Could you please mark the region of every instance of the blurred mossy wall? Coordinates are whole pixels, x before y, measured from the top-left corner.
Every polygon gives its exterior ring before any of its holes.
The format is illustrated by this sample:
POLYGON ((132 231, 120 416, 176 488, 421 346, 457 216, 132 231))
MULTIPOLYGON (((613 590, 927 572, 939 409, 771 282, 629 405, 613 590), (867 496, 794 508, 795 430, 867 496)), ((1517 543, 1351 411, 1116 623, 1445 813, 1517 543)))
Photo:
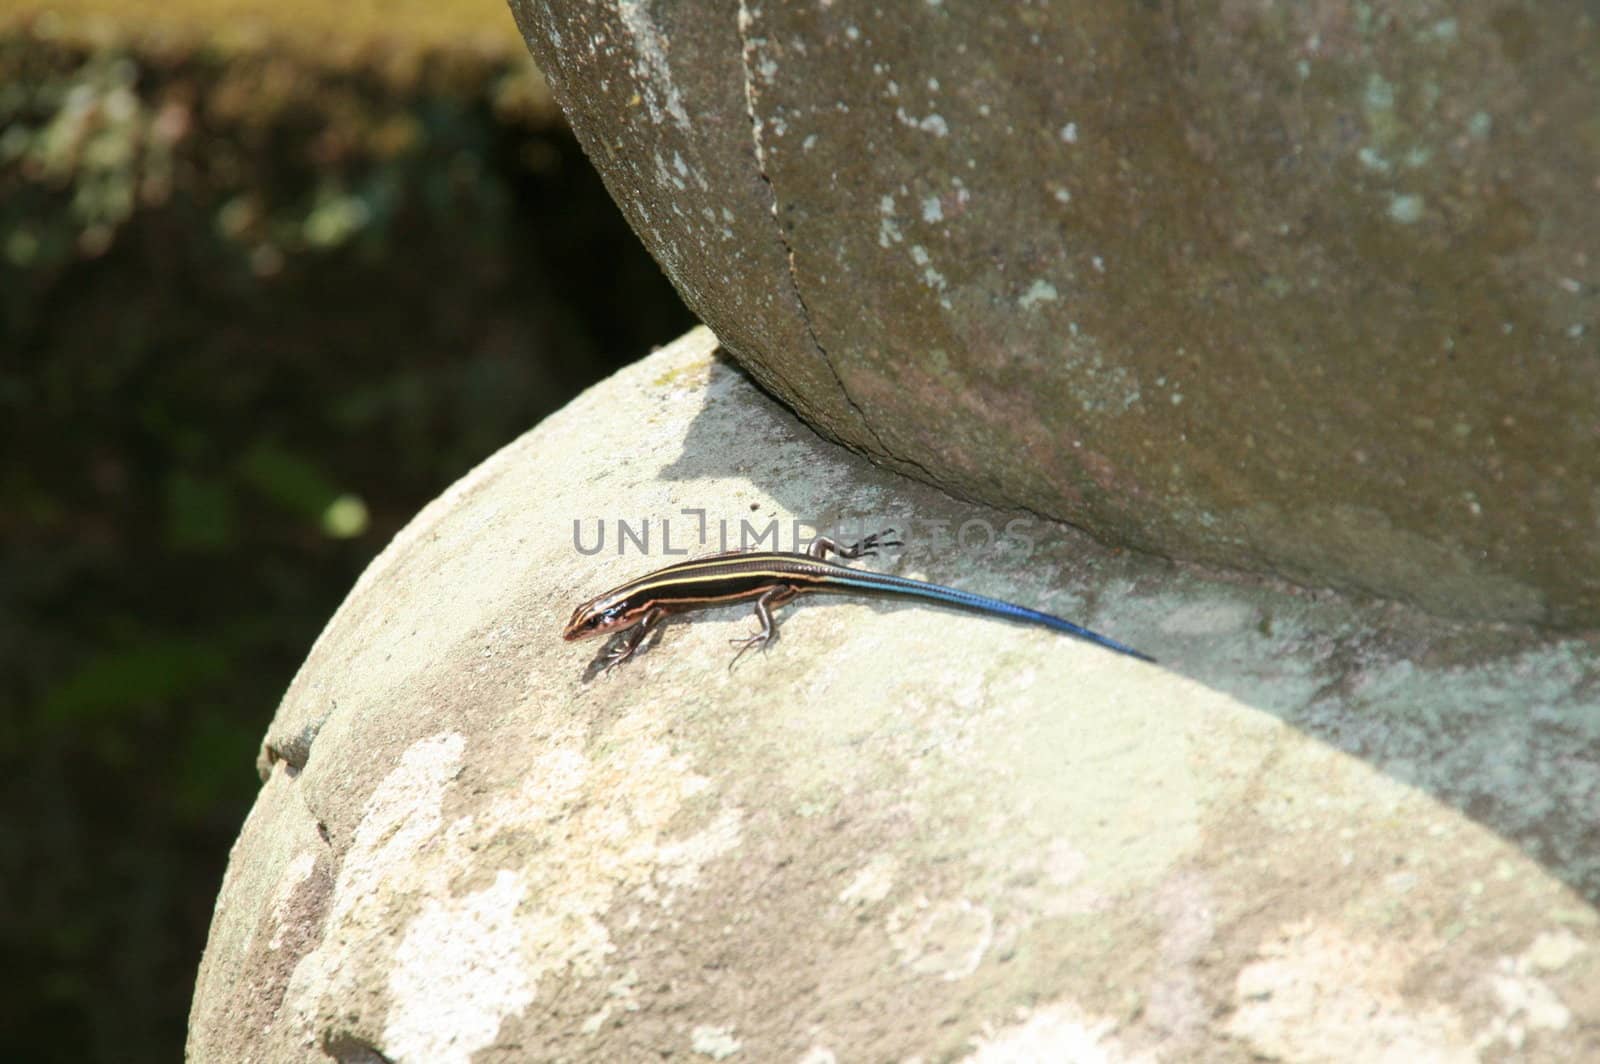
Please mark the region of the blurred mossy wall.
POLYGON ((193 978, 228 850, 258 786, 253 764, 260 736, 290 676, 362 567, 426 500, 587 384, 686 328, 690 318, 620 218, 557 115, 503 5, 492 0, 323 3, 13 0, 0 15, 0 840, 0 951, 11 978, 0 1000, 0 1061, 178 1060, 193 978))

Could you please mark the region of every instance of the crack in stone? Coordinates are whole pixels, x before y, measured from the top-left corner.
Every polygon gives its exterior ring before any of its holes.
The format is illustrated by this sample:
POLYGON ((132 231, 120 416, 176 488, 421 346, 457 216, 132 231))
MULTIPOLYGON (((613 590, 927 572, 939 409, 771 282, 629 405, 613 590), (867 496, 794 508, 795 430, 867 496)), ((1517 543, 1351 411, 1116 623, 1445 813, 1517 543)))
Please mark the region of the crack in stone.
POLYGON ((851 395, 814 326, 796 271, 794 250, 785 233, 775 187, 770 176, 763 139, 764 124, 757 111, 754 67, 758 43, 765 39, 749 36, 754 19, 747 0, 739 0, 737 26, 740 43, 746 107, 759 174, 767 190, 777 238, 783 249, 792 292, 800 309, 802 321, 810 340, 832 377, 841 396, 859 423, 872 439, 877 455, 895 462, 904 462, 926 472, 922 466, 893 455, 858 403, 851 395))

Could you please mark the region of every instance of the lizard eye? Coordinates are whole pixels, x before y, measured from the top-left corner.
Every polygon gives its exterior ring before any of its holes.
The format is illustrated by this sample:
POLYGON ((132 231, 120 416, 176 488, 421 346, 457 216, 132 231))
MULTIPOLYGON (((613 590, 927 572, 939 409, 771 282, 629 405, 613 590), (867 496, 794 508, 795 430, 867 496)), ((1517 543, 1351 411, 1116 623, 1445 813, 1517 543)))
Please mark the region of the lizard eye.
POLYGON ((589 630, 598 630, 606 628, 614 622, 622 612, 621 606, 615 606, 593 612, 585 619, 584 627, 589 630))

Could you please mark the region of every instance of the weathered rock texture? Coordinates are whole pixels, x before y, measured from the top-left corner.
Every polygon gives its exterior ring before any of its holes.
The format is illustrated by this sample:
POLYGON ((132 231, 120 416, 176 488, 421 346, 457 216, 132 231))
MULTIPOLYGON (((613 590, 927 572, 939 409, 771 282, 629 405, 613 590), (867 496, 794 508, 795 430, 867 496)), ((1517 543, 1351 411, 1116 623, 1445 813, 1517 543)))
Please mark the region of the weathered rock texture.
POLYGON ((631 222, 697 312, 754 375, 820 429, 895 467, 969 496, 1067 520, 1118 544, 1412 600, 1440 614, 1587 625, 1600 622, 1600 11, 1581 0, 1479 3, 1006 3, 936 0, 889 4, 510 0, 533 53, 631 222))
POLYGON ((1600 785, 1597 637, 1545 642, 1504 626, 1454 626, 1414 612, 1205 580, 1143 556, 1110 554, 1065 529, 957 503, 823 443, 712 354, 704 329, 610 380, 490 460, 424 511, 363 576, 290 687, 264 744, 264 789, 233 854, 198 982, 188 1049, 194 1061, 746 1061, 1600 1060, 1600 846, 1593 810, 1600 785), (778 646, 728 671, 728 640, 751 630, 744 609, 667 627, 658 646, 604 680, 581 680, 591 645, 562 644, 559 629, 575 602, 647 567, 632 547, 584 556, 573 548, 573 519, 648 521, 658 563, 665 520, 677 549, 698 547, 687 508, 705 510, 708 527, 829 522, 842 512, 907 530, 906 552, 872 564, 1053 608, 1158 654, 1166 668, 1144 665, 1052 633, 933 609, 839 600, 790 607, 778 646))

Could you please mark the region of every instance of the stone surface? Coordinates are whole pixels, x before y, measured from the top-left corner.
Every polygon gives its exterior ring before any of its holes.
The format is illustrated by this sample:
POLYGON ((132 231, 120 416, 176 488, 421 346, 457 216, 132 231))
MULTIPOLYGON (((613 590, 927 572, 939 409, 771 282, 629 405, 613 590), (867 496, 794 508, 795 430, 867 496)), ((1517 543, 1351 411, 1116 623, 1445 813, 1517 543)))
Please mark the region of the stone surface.
POLYGON ((511 0, 531 50, 629 219, 692 306, 752 373, 822 431, 891 465, 964 495, 1069 521, 1113 543, 1420 603, 1437 614, 1587 626, 1600 623, 1600 138, 1600 18, 1593 3, 1165 4, 918 2, 903 4, 511 0))
POLYGON ((1220 583, 1173 564, 1107 551, 1061 526, 959 503, 824 443, 713 353, 700 329, 596 388, 473 472, 420 514, 359 581, 294 680, 263 745, 263 790, 231 859, 196 991, 189 1056, 204 1061, 847 1060, 1571 1060, 1600 1058, 1600 641, 1471 624, 1248 581, 1220 583), (744 607, 668 626, 656 647, 606 678, 583 679, 595 644, 563 644, 558 632, 575 602, 663 561, 663 539, 693 550, 700 517, 715 547, 725 526, 854 523, 905 529, 906 548, 869 564, 1049 608, 1153 652, 1164 664, 1150 667, 1053 633, 935 609, 837 599, 788 607, 777 646, 728 670, 729 641, 752 629, 744 607), (651 526, 650 559, 615 539, 616 519, 651 526))

